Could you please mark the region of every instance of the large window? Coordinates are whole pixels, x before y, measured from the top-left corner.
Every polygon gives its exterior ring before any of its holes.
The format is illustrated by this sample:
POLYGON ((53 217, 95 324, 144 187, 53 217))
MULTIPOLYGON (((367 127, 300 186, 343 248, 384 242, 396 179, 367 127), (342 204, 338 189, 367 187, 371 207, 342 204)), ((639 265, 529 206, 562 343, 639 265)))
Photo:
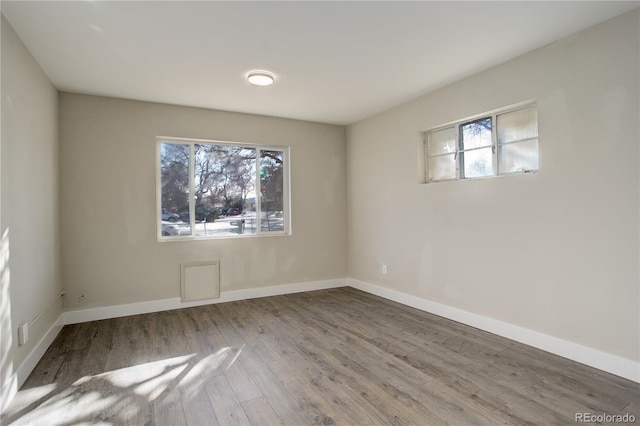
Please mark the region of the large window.
POLYGON ((288 148, 250 144, 159 138, 158 143, 158 239, 164 240, 269 235, 284 235, 290 232, 288 160, 288 148))
POLYGON ((426 160, 428 182, 489 177, 508 174, 534 172, 539 170, 537 111, 535 104, 485 115, 471 121, 462 121, 426 132, 426 160))

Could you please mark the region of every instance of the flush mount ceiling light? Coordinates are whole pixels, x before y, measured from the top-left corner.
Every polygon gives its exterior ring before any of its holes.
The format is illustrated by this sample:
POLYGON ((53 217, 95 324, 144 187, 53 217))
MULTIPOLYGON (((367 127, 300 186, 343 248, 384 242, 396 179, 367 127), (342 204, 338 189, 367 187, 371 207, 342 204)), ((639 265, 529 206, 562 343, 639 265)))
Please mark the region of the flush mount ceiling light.
POLYGON ((274 75, 270 72, 266 71, 252 71, 245 76, 249 82, 254 85, 259 86, 268 86, 274 83, 275 79, 274 75))

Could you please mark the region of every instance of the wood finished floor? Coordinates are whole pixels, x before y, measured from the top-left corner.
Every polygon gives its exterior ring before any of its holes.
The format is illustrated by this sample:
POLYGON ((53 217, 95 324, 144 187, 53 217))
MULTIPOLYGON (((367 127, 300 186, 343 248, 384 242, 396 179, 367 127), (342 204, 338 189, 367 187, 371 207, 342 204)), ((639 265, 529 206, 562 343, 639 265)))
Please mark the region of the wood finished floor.
POLYGON ((65 326, 6 411, 1 424, 57 425, 70 424, 195 425, 273 425, 344 424, 348 425, 507 424, 574 424, 575 413, 612 414, 630 413, 640 420, 640 385, 509 340, 352 289, 343 288, 234 302, 65 326))

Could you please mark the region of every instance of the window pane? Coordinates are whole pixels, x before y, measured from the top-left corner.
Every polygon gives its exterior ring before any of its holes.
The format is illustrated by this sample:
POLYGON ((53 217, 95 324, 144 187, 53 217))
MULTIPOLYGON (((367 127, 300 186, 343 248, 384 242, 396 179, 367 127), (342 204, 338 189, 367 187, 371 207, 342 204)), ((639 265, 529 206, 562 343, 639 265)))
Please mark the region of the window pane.
POLYGON ((434 181, 450 179, 456 179, 456 167, 455 154, 454 154, 435 157, 429 157, 428 161, 429 175, 429 180, 434 181))
POLYGON ((451 127, 445 129, 429 132, 428 137, 428 155, 434 155, 450 153, 454 153, 456 149, 455 146, 455 127, 451 127))
POLYGON ((530 138, 535 138, 538 136, 537 121, 537 109, 533 107, 523 109, 503 114, 497 116, 498 140, 499 143, 505 143, 530 138))
POLYGON ((523 141, 500 146, 499 157, 499 173, 505 173, 520 172, 526 170, 538 170, 539 166, 538 149, 538 139, 523 141))
POLYGON ((228 236, 240 234, 256 234, 255 213, 255 191, 256 149, 239 146, 204 144, 195 144, 194 149, 195 225, 195 233, 196 237, 228 236))
POLYGON ((491 147, 488 148, 480 149, 461 153, 461 159, 464 178, 472 178, 489 176, 493 175, 493 156, 491 147))
POLYGON ((491 117, 488 117, 461 125, 461 149, 463 150, 492 145, 492 121, 491 117))
POLYGON ((261 192, 260 196, 261 218, 261 232, 284 231, 284 197, 283 174, 284 153, 281 151, 261 151, 260 166, 260 176, 261 192))
POLYGON ((190 145, 180 144, 161 143, 160 148, 161 201, 161 235, 167 237, 174 236, 191 235, 191 230, 188 217, 183 217, 180 213, 189 209, 189 165, 190 145))

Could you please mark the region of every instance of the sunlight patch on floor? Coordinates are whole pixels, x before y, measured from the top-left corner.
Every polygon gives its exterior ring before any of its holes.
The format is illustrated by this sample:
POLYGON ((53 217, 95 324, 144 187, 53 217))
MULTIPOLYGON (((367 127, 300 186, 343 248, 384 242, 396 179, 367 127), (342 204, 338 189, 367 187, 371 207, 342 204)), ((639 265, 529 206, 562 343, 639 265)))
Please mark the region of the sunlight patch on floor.
POLYGON ((44 399, 56 390, 57 386, 56 384, 50 384, 19 391, 13 399, 5 414, 6 416, 10 417, 15 415, 37 401, 44 399))
POLYGON ((179 386, 187 397, 195 395, 202 383, 203 378, 221 373, 226 368, 236 361, 243 348, 223 347, 213 353, 203 355, 195 353, 141 364, 80 378, 68 387, 61 387, 56 383, 22 390, 18 393, 3 418, 3 424, 41 424, 43 419, 47 419, 47 425, 78 424, 85 422, 106 424, 135 422, 149 410, 156 400, 166 398, 179 386))

